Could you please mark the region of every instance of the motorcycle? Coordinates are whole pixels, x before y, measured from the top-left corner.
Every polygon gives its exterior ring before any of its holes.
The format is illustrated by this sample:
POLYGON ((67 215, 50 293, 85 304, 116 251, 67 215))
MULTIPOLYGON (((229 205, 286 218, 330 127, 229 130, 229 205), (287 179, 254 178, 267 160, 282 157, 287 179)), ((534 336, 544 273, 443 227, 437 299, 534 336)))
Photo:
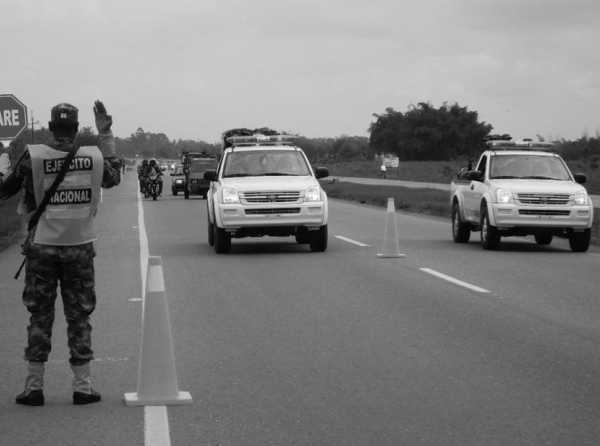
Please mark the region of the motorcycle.
POLYGON ((160 185, 160 176, 157 172, 153 172, 148 176, 145 189, 145 198, 149 198, 151 195, 153 200, 156 200, 159 195, 160 185))

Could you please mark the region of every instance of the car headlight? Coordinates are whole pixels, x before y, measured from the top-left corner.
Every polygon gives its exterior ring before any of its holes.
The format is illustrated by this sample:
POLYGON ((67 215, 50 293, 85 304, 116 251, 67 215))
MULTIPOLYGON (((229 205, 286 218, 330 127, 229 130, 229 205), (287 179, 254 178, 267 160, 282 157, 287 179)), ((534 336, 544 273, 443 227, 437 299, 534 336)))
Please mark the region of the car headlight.
POLYGON ((499 203, 509 203, 512 199, 512 194, 509 190, 503 189, 498 189, 496 192, 496 196, 498 204, 499 203))
POLYGON ((320 188, 318 187, 309 187, 305 192, 305 201, 320 201, 321 198, 320 193, 320 188))
POLYGON ((224 187, 222 190, 222 202, 225 204, 229 204, 240 203, 239 196, 237 190, 233 188, 229 187, 224 187))
POLYGON ((588 198, 587 193, 583 192, 579 192, 571 196, 573 197, 572 198, 573 202, 575 205, 587 205, 588 203, 588 198))

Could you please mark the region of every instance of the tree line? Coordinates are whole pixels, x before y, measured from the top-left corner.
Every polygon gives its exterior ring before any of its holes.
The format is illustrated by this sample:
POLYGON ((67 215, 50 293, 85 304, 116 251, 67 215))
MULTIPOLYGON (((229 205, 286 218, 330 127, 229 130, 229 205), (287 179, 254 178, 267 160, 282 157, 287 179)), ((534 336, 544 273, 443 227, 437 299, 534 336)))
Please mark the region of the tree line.
MULTIPOLYGON (((427 102, 421 102, 415 105, 410 105, 406 111, 398 111, 390 106, 381 114, 373 113, 374 120, 368 128, 369 136, 347 136, 314 138, 300 137, 297 142, 312 162, 324 163, 342 161, 374 159, 377 154, 396 154, 400 160, 446 160, 476 158, 485 147, 485 140, 491 135, 493 125, 479 120, 478 113, 456 103, 451 104, 445 103, 437 108, 427 102)), ((215 155, 221 153, 221 144, 189 139, 169 139, 165 133, 146 132, 141 126, 127 138, 116 137, 117 154, 125 158, 179 158, 184 151, 205 152, 215 155)), ((554 142, 557 151, 570 160, 596 157, 596 161, 600 160, 600 136, 592 137, 585 136, 573 141, 563 139, 554 142)), ((95 145, 98 137, 91 127, 83 127, 76 138, 79 145, 95 145)), ((13 143, 13 157, 19 156, 26 144, 31 143, 32 133, 28 131, 21 134, 13 143)), ((34 130, 33 137, 36 143, 51 143, 52 135, 46 128, 34 130)))

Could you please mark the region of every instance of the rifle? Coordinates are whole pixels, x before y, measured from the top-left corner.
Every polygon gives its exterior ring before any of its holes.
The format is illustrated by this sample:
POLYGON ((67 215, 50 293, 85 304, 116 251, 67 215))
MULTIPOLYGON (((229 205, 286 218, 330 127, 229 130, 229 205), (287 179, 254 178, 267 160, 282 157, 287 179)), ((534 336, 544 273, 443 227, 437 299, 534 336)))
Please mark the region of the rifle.
MULTIPOLYGON (((69 167, 77 151, 74 149, 67 154, 65 161, 50 187, 46 190, 43 198, 28 223, 28 234, 23 244, 24 248, 24 254, 26 254, 26 248, 31 241, 33 230, 36 226, 47 205, 66 175, 69 167)), ((18 279, 22 270, 25 265, 27 257, 25 257, 14 277, 14 279, 18 279)))

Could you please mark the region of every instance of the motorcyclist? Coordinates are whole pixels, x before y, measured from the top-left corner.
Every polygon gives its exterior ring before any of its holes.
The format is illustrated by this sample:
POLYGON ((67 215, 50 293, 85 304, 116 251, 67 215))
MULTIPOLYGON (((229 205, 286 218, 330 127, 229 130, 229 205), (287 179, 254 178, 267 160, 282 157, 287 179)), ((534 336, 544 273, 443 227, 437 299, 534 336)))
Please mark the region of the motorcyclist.
POLYGON ((147 181, 150 177, 156 176, 159 187, 158 193, 159 197, 162 193, 163 186, 162 173, 161 169, 156 160, 154 158, 149 161, 147 171, 146 177, 147 181))
POLYGON ((148 160, 144 159, 143 159, 141 164, 138 167, 138 178, 140 190, 140 193, 144 194, 145 192, 146 173, 148 166, 148 160))

